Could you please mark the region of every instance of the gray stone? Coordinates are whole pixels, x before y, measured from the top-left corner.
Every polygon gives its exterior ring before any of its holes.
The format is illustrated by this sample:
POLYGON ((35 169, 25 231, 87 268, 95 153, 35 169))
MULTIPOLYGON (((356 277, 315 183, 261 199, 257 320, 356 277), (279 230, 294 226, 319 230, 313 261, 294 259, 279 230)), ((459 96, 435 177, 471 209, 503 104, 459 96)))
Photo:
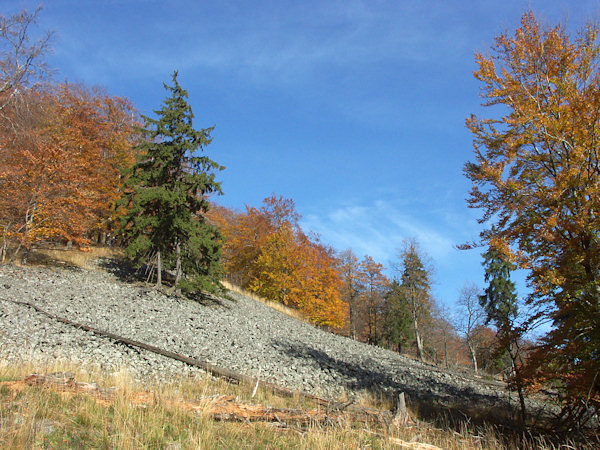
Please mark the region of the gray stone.
POLYGON ((384 390, 394 395, 401 391, 406 393, 408 400, 433 400, 444 403, 472 404, 475 399, 484 403, 502 405, 507 399, 503 383, 479 380, 467 372, 452 372, 402 356, 390 351, 329 333, 287 316, 240 294, 230 293, 231 300, 223 300, 213 305, 206 305, 156 292, 140 284, 125 283, 104 270, 76 270, 0 266, 0 285, 11 286, 0 295, 0 358, 15 363, 26 360, 48 362, 60 357, 88 364, 95 364, 114 372, 125 362, 133 377, 145 381, 204 374, 200 370, 138 348, 132 348, 52 320, 27 307, 4 301, 10 299, 31 302, 53 314, 93 327, 189 356, 206 360, 212 364, 252 376, 261 368, 260 377, 290 389, 307 390, 313 394, 334 397, 344 393, 358 393, 364 390, 384 390))

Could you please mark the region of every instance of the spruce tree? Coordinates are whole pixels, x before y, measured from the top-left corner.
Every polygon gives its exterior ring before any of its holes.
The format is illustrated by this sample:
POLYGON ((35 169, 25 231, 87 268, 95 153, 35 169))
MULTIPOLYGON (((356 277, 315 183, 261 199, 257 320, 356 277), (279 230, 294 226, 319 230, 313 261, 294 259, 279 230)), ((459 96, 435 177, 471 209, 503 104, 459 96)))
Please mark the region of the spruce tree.
MULTIPOLYGON (((484 259, 483 264, 485 271, 485 280, 488 284, 483 295, 479 296, 479 302, 486 312, 487 318, 486 323, 492 322, 497 329, 497 337, 500 344, 495 352, 499 355, 505 352, 510 356, 513 372, 513 378, 511 384, 518 392, 521 411, 521 422, 525 426, 526 418, 526 408, 523 377, 521 371, 522 364, 519 343, 519 339, 524 330, 520 329, 515 323, 518 316, 518 299, 514 283, 510 278, 510 272, 516 269, 516 265, 508 260, 502 252, 490 245, 487 251, 482 255, 484 259)), ((492 227, 492 232, 497 231, 492 227)))
POLYGON ((384 318, 385 324, 385 338, 388 345, 396 349, 397 353, 402 353, 406 343, 415 339, 412 316, 407 300, 402 290, 402 287, 398 281, 394 280, 388 293, 385 298, 384 318))
POLYGON ((402 271, 401 272, 399 292, 412 320, 415 343, 418 355, 421 360, 424 360, 423 332, 424 325, 431 321, 431 279, 430 270, 425 266, 417 241, 410 239, 404 242, 404 248, 400 254, 402 271))
POLYGON ((187 101, 188 93, 179 85, 176 70, 172 76, 173 86, 163 84, 169 94, 159 110, 155 110, 156 119, 144 116, 144 127, 140 129, 142 140, 137 147, 138 160, 129 171, 121 204, 127 207, 128 212, 123 216, 121 229, 127 257, 136 264, 146 263, 156 266, 156 286, 161 288, 163 268, 175 270, 175 286, 191 291, 202 290, 213 292, 220 290, 220 279, 223 273, 220 263, 221 238, 217 229, 206 221, 205 214, 209 209, 208 194, 222 194, 220 183, 215 180, 215 172, 225 168, 205 156, 193 156, 198 150, 202 151, 212 140, 210 134, 215 127, 194 130, 192 122, 194 116, 191 107, 187 101))
POLYGON ((514 283, 510 278, 510 272, 514 270, 516 266, 505 258, 498 250, 490 246, 488 250, 482 255, 484 259, 483 264, 485 271, 485 281, 489 284, 483 294, 479 298, 479 302, 486 312, 487 318, 486 323, 492 322, 497 328, 499 333, 506 333, 511 329, 518 313, 517 296, 514 283))

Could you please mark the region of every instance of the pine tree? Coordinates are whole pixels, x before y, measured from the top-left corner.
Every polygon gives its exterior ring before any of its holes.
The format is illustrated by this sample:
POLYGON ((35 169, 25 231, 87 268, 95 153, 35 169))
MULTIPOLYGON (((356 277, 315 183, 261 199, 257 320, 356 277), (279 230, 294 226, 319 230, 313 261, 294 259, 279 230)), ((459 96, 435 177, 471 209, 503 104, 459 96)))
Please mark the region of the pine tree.
POLYGON ((175 269, 175 285, 186 290, 205 290, 214 292, 220 289, 220 279, 223 272, 220 265, 221 239, 218 230, 206 221, 204 214, 210 209, 206 196, 212 193, 222 194, 220 183, 215 180, 215 172, 225 168, 205 156, 193 156, 197 150, 202 151, 212 140, 210 134, 215 127, 198 130, 194 129, 192 123, 194 115, 187 101, 188 93, 182 89, 177 80, 177 71, 172 74, 173 86, 163 85, 170 95, 165 99, 161 108, 155 111, 157 119, 144 116, 144 127, 140 131, 143 137, 142 143, 137 147, 138 159, 129 172, 125 189, 126 194, 120 203, 128 207, 128 213, 123 217, 121 231, 126 245, 125 252, 128 258, 136 263, 153 262, 156 267, 156 284, 160 289, 162 268, 175 269))

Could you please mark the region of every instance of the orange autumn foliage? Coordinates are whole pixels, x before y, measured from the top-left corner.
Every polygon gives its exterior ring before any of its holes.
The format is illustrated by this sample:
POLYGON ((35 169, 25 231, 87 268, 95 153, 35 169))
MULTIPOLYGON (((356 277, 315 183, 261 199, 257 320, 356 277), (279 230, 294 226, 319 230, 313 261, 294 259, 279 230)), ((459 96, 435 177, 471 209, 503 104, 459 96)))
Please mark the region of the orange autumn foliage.
POLYGON ((307 316, 314 324, 334 328, 340 328, 345 324, 348 315, 347 304, 341 300, 341 280, 333 250, 323 245, 315 238, 309 238, 302 231, 298 222, 300 217, 295 208, 293 200, 272 196, 265 199, 262 206, 258 208, 247 206, 245 213, 237 213, 222 207, 213 208, 209 218, 219 227, 225 238, 224 253, 224 263, 229 280, 270 300, 278 302, 297 309, 307 316))
POLYGON ((252 279, 256 278, 255 262, 259 256, 260 250, 266 243, 268 238, 280 228, 283 224, 288 223, 295 230, 299 229, 298 221, 300 216, 296 211, 293 200, 272 196, 263 200, 263 205, 259 208, 247 206, 244 214, 214 204, 208 214, 209 220, 219 228, 225 239, 223 250, 223 261, 229 280, 247 289, 252 279))
MULTIPOLYGON (((532 387, 550 384, 559 387, 569 420, 586 420, 600 409, 600 168, 599 160, 600 126, 600 55, 599 30, 596 24, 585 25, 573 39, 564 26, 542 27, 531 12, 524 14, 513 36, 507 33, 497 37, 490 55, 477 54, 478 70, 473 74, 482 84, 483 106, 494 106, 489 117, 470 116, 466 124, 474 136, 475 160, 465 165, 465 173, 473 184, 469 201, 471 207, 483 208, 482 220, 496 227, 498 236, 508 244, 501 252, 513 253, 520 265, 530 270, 529 280, 534 290, 527 301, 538 310, 528 323, 551 321, 553 326, 527 360, 526 375, 532 387)), ((483 241, 489 236, 489 230, 483 233, 483 241)))
POLYGON ((4 128, 0 136, 2 151, 0 158, 0 185, 3 194, 0 198, 0 219, 4 239, 26 247, 39 240, 71 241, 80 245, 86 245, 92 237, 111 231, 114 218, 113 203, 120 196, 121 170, 132 162, 133 155, 131 146, 136 115, 132 105, 125 99, 103 95, 78 86, 65 83, 41 93, 29 92, 32 99, 29 113, 16 118, 21 123, 21 131, 17 136, 4 128))
POLYGON ((341 300, 340 292, 342 284, 337 267, 337 262, 333 255, 333 251, 316 242, 312 242, 301 232, 294 233, 289 225, 283 224, 280 230, 271 235, 262 249, 256 263, 258 273, 250 285, 250 289, 260 295, 296 308, 305 314, 313 323, 333 328, 342 328, 347 318, 347 304, 341 300))

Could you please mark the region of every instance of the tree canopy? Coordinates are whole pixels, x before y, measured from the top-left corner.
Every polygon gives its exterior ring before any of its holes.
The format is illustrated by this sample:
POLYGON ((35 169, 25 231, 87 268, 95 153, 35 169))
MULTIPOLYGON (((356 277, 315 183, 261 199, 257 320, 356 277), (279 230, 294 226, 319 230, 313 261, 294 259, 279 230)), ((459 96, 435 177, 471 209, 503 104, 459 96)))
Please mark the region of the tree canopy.
POLYGON ((121 194, 120 171, 126 169, 134 160, 132 146, 135 140, 134 126, 137 118, 136 111, 127 99, 109 96, 82 86, 65 83, 40 91, 31 90, 20 95, 27 96, 28 107, 24 109, 13 103, 6 104, 2 114, 11 118, 0 129, 0 186, 3 194, 0 198, 0 222, 3 238, 3 250, 9 244, 18 248, 27 248, 41 240, 69 241, 79 245, 86 245, 93 239, 103 240, 114 231, 116 218, 114 204, 121 194), (13 126, 18 123, 19 132, 13 132, 13 126))
POLYGON ((600 254, 599 138, 600 105, 600 51, 597 25, 591 24, 583 28, 573 38, 562 25, 543 28, 530 11, 523 15, 520 27, 511 36, 507 33, 497 36, 491 55, 477 54, 478 70, 473 74, 482 84, 483 106, 493 107, 487 117, 471 116, 466 123, 474 137, 475 159, 465 165, 465 174, 473 183, 469 205, 483 210, 482 222, 489 222, 497 227, 497 235, 506 246, 499 251, 514 254, 518 263, 531 270, 529 280, 534 290, 528 301, 539 307, 538 317, 543 316, 552 320, 553 326, 538 349, 530 375, 537 382, 550 381, 560 386, 566 405, 574 408, 585 400, 586 408, 600 406, 600 254))

